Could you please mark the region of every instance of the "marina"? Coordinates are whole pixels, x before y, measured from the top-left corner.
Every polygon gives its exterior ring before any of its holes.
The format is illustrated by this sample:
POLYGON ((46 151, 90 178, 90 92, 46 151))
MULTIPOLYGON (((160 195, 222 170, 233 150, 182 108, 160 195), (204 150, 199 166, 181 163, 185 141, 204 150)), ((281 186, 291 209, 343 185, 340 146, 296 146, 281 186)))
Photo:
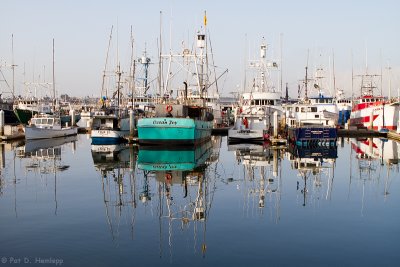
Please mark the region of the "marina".
POLYGON ((187 148, 138 147, 126 144, 114 145, 92 145, 89 134, 81 134, 65 139, 55 139, 51 142, 1 144, 1 167, 0 200, 2 225, 9 230, 0 233, 0 242, 9 244, 1 249, 2 254, 15 258, 53 257, 63 261, 66 266, 101 264, 116 264, 120 266, 143 265, 160 266, 180 263, 189 260, 195 266, 220 264, 221 254, 239 250, 243 252, 232 254, 223 260, 236 266, 255 263, 268 252, 277 255, 269 260, 274 265, 309 266, 309 260, 320 266, 328 260, 340 265, 350 263, 374 266, 379 264, 388 265, 399 258, 395 249, 399 243, 395 235, 399 221, 399 159, 400 144, 392 140, 339 138, 337 146, 304 148, 293 146, 280 148, 264 144, 228 144, 227 136, 212 136, 210 141, 195 149, 187 148), (329 249, 332 245, 341 247, 333 257, 329 249), (372 248, 381 258, 363 252, 372 248), (308 255, 308 250, 319 250, 318 254, 308 255), (382 222, 377 230, 377 221, 382 222), (381 238, 385 239, 384 243, 378 242, 381 238), (258 249, 262 243, 264 250, 258 249), (242 253, 251 254, 249 258, 242 253))
POLYGON ((176 1, 111 1, 81 2, 4 0, 0 21, 0 190, 0 266, 178 266, 343 266, 356 267, 395 266, 399 262, 400 188, 400 81, 399 37, 397 33, 399 2, 387 0, 361 3, 352 2, 280 1, 276 2, 216 1, 207 0, 184 4, 176 1))

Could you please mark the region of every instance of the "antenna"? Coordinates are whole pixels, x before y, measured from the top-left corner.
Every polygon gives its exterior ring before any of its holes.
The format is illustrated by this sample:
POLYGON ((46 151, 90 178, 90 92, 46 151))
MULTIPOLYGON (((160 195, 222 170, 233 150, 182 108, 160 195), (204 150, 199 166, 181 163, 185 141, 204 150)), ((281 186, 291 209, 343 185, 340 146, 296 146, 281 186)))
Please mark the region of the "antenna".
POLYGON ((308 65, 309 61, 308 63, 309 59, 309 50, 307 50, 307 63, 305 69, 305 100, 308 100, 308 90, 307 92, 308 88, 308 65))

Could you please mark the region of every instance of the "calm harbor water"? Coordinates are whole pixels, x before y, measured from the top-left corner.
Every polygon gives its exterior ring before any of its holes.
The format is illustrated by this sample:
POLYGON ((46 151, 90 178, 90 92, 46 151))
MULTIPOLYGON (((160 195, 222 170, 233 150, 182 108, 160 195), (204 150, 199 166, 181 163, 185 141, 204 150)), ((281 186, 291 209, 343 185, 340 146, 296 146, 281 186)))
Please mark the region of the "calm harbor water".
POLYGON ((226 137, 214 137, 211 142, 195 149, 147 149, 125 146, 92 146, 88 135, 80 135, 68 139, 49 142, 1 145, 0 216, 0 266, 26 265, 99 266, 249 266, 261 265, 266 266, 396 266, 400 260, 400 180, 399 169, 400 145, 389 140, 371 139, 340 139, 337 148, 300 150, 290 149, 273 149, 266 145, 227 145, 226 137))

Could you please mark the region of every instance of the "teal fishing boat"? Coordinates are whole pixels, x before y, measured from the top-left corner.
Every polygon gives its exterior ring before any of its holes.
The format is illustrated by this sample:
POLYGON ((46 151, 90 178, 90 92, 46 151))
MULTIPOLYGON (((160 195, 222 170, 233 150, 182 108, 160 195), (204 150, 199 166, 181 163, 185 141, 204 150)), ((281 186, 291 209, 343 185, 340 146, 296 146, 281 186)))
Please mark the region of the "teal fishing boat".
POLYGON ((139 120, 137 125, 139 144, 145 145, 158 144, 185 145, 196 145, 204 142, 210 139, 211 135, 213 117, 207 108, 202 108, 201 106, 177 105, 163 105, 161 104, 156 106, 156 117, 150 118, 143 118, 139 120), (167 113, 163 112, 164 106, 167 113))
MULTIPOLYGON (((140 145, 196 145, 210 139, 214 121, 213 109, 207 105, 207 92, 217 85, 215 71, 211 71, 207 53, 207 47, 212 47, 206 45, 207 41, 205 31, 196 35, 195 41, 197 45, 184 46, 183 52, 176 54, 169 54, 165 56, 168 67, 167 71, 163 76, 166 80, 161 89, 160 96, 164 96, 155 104, 155 110, 154 117, 148 118, 140 118, 137 123, 138 139, 140 145), (177 98, 172 98, 172 92, 176 92, 177 98), (190 97, 194 95, 198 97, 190 97)), ((160 62, 163 62, 164 57, 160 57, 160 62)))

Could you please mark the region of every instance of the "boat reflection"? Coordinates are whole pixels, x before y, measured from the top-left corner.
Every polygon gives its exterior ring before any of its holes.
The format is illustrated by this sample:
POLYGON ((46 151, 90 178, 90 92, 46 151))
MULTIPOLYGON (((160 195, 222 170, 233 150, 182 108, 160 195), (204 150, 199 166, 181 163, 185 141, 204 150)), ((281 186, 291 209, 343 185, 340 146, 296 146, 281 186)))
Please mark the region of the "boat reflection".
POLYGON ((349 193, 352 186, 353 177, 356 176, 356 186, 360 186, 361 200, 361 214, 363 214, 364 208, 365 190, 368 185, 372 186, 372 189, 379 195, 383 195, 385 200, 390 193, 389 191, 392 177, 397 176, 398 178, 399 172, 400 144, 392 140, 384 138, 365 138, 363 139, 352 139, 351 142, 352 153, 355 152, 355 156, 351 156, 350 161, 351 164, 355 157, 357 163, 355 170, 351 169, 349 187, 349 193), (384 184, 380 182, 382 175, 384 178, 384 184), (354 170, 357 174, 353 174, 354 170))
MULTIPOLYGON (((172 258, 172 247, 175 239, 178 240, 180 235, 190 234, 188 238, 193 238, 193 246, 196 253, 199 248, 197 244, 198 231, 202 228, 203 240, 200 249, 204 257, 206 250, 206 225, 209 215, 215 187, 215 178, 208 167, 215 152, 212 146, 218 147, 218 141, 214 142, 210 141, 199 146, 191 147, 139 147, 138 158, 138 169, 143 171, 145 180, 148 180, 152 178, 156 181, 158 201, 158 210, 160 229, 160 258, 163 254, 164 234, 164 228, 167 228, 169 254, 172 258), (188 231, 175 231, 178 229, 188 231)), ((149 199, 150 194, 147 187, 142 192, 140 197, 149 199)))
MULTIPOLYGON (((34 140, 27 140, 23 146, 15 147, 15 156, 20 159, 24 166, 26 177, 30 176, 37 177, 37 176, 46 181, 48 176, 54 177, 54 190, 55 214, 57 214, 58 203, 57 198, 57 173, 69 170, 70 165, 65 163, 62 159, 62 153, 64 148, 70 145, 74 154, 76 147, 77 136, 68 136, 68 137, 34 140)), ((16 188, 18 182, 16 176, 14 183, 16 188)), ((15 163, 15 158, 13 162, 15 163)))
POLYGON ((240 171, 236 180, 240 183, 241 181, 241 186, 237 185, 237 187, 245 196, 243 206, 247 216, 254 213, 256 211, 262 216, 266 204, 270 211, 270 214, 274 214, 273 218, 276 223, 280 220, 281 179, 280 168, 282 151, 280 149, 271 147, 268 143, 262 144, 232 144, 228 145, 228 150, 234 152, 238 164, 244 168, 240 171))
POLYGON ((333 186, 334 175, 334 171, 337 155, 337 147, 327 147, 321 146, 305 148, 294 146, 289 146, 288 153, 288 158, 290 161, 292 169, 298 170, 298 176, 302 180, 303 186, 299 185, 301 181, 297 180, 297 190, 302 196, 302 206, 306 206, 311 201, 313 203, 323 198, 330 199, 333 186), (326 192, 324 197, 323 193, 324 189, 326 192))
POLYGON ((120 232, 119 226, 122 220, 130 222, 130 230, 132 238, 134 237, 135 210, 137 206, 136 185, 135 169, 136 161, 136 148, 123 143, 121 144, 99 145, 91 145, 91 151, 95 169, 100 173, 104 206, 107 223, 110 231, 112 240, 116 241, 120 232))

